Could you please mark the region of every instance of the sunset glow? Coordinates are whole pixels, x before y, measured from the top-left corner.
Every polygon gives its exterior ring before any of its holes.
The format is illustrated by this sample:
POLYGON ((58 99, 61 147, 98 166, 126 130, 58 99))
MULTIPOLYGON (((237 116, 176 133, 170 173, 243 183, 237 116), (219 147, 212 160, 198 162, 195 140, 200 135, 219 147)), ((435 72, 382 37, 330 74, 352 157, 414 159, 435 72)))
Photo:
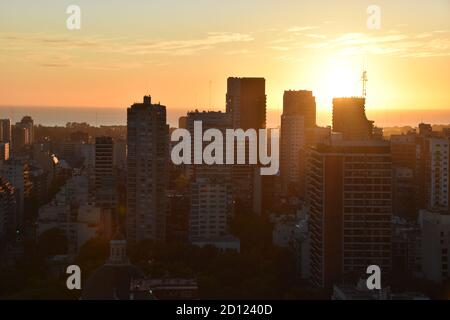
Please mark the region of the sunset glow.
POLYGON ((219 109, 224 108, 225 79, 229 76, 264 76, 267 80, 268 109, 281 109, 283 89, 312 89, 318 101, 318 110, 330 110, 332 96, 361 95, 361 72, 366 69, 369 77, 367 106, 376 109, 447 109, 450 104, 450 23, 445 14, 450 10, 449 1, 433 1, 433 5, 417 1, 378 1, 382 12, 382 27, 378 30, 371 30, 366 27, 368 1, 345 1, 345 5, 334 1, 323 1, 318 5, 287 0, 275 5, 284 9, 277 11, 272 1, 229 1, 225 7, 217 1, 201 1, 190 4, 174 0, 171 5, 162 5, 167 1, 131 2, 125 11, 118 2, 100 1, 77 1, 83 13, 81 30, 72 31, 65 29, 67 1, 30 3, 25 1, 0 1, 0 106, 87 106, 124 108, 131 103, 130 96, 138 100, 143 92, 150 92, 157 99, 165 102, 170 110, 184 110, 198 106, 219 109), (425 15, 418 24, 417 16, 425 15))

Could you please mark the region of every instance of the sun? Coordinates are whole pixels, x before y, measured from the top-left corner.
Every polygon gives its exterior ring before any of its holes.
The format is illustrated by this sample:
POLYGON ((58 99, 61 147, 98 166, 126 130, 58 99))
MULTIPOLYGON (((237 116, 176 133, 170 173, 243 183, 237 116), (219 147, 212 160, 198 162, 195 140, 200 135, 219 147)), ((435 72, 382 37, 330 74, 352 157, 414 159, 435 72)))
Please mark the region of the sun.
POLYGON ((362 84, 360 79, 361 77, 362 70, 358 62, 347 59, 340 59, 332 58, 334 59, 329 59, 327 63, 323 64, 319 73, 318 78, 319 81, 316 96, 319 104, 330 106, 334 97, 339 97, 360 96, 362 93, 362 84))

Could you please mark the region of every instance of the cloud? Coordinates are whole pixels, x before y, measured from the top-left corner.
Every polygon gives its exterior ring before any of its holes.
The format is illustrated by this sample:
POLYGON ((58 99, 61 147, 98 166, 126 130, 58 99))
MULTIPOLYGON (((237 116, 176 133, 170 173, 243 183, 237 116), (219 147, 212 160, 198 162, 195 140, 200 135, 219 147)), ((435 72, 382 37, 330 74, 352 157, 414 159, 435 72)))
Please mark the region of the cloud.
POLYGON ((244 55, 250 53, 250 51, 246 49, 240 49, 236 50, 230 50, 225 52, 226 55, 244 55))
POLYGON ((390 31, 380 35, 372 33, 349 33, 339 34, 325 39, 321 41, 306 43, 303 48, 312 49, 334 49, 338 54, 345 55, 368 54, 383 55, 388 55, 402 57, 415 57, 420 58, 425 57, 450 56, 450 38, 445 36, 444 32, 437 33, 435 32, 425 32, 417 34, 407 34, 390 30, 390 31))
MULTIPOLYGON (((72 67, 96 69, 102 69, 135 68, 143 65, 135 62, 135 55, 160 56, 159 61, 152 62, 152 64, 164 63, 164 57, 171 56, 184 56, 193 55, 203 51, 214 49, 231 44, 252 42, 255 38, 250 34, 227 32, 209 32, 202 37, 190 39, 176 40, 158 39, 152 40, 138 39, 130 40, 126 38, 106 38, 95 36, 69 36, 51 35, 39 33, 28 34, 20 33, 0 33, 0 46, 6 52, 3 56, 15 60, 24 58, 43 67, 72 67)), ((246 49, 240 48, 241 53, 246 49)))
POLYGON ((116 49, 123 53, 136 54, 157 54, 180 55, 190 55, 203 50, 212 49, 220 45, 241 42, 249 42, 255 39, 249 34, 221 32, 209 32, 206 37, 198 39, 182 40, 158 40, 132 43, 116 49))
POLYGON ((314 26, 293 26, 287 29, 288 32, 292 32, 296 33, 306 31, 313 30, 318 28, 320 27, 314 26))

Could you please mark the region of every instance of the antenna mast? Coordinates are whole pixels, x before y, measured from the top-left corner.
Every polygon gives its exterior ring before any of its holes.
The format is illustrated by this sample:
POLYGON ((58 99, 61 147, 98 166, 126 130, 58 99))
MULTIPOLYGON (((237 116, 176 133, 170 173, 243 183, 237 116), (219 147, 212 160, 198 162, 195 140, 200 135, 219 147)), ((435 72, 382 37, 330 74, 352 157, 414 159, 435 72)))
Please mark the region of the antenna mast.
POLYGON ((367 71, 364 70, 362 74, 361 81, 362 79, 362 95, 365 99, 367 92, 367 82, 368 80, 367 75, 367 71))

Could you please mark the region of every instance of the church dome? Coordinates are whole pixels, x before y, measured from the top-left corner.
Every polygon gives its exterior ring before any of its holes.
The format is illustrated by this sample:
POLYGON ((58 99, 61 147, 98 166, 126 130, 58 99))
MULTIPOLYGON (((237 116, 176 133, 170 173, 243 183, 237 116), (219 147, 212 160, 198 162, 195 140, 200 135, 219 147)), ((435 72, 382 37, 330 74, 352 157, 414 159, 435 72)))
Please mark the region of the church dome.
MULTIPOLYGON (((130 287, 132 280, 136 280, 145 278, 145 274, 137 267, 131 264, 127 256, 126 251, 127 242, 119 232, 110 242, 110 256, 104 265, 97 269, 93 273, 86 282, 80 299, 87 300, 130 300, 130 287)), ((154 298, 150 292, 139 298, 145 300, 154 298)))

